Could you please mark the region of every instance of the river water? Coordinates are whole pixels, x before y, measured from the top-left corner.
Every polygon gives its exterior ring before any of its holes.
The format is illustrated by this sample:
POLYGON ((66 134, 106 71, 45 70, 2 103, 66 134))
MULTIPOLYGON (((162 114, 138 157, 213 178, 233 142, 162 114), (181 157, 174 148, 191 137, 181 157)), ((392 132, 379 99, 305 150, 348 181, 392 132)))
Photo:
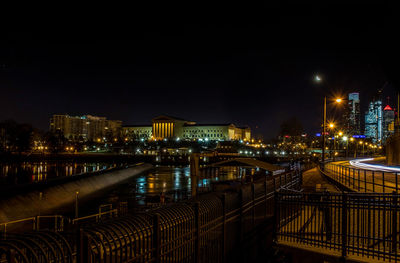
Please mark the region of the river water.
MULTIPOLYGON (((189 166, 161 166, 157 165, 152 169, 133 177, 128 181, 100 194, 95 200, 86 204, 80 204, 83 213, 86 210, 85 214, 94 212, 99 205, 107 203, 118 204, 118 202, 127 200, 134 201, 135 205, 141 205, 159 202, 160 193, 164 193, 167 202, 182 200, 191 196, 192 184, 189 166)), ((95 163, 73 162, 34 162, 12 163, 0 163, 0 187, 4 187, 21 184, 28 184, 48 180, 53 178, 73 176, 78 174, 96 171, 120 165, 116 163, 95 163)), ((248 174, 252 172, 247 169, 236 167, 225 167, 221 168, 206 170, 197 180, 198 191, 210 191, 213 182, 239 180, 245 172, 248 174)))
POLYGON ((27 184, 44 181, 49 179, 72 176, 84 173, 97 171, 120 165, 119 163, 103 163, 75 162, 57 161, 59 162, 51 161, 45 161, 41 162, 22 162, 4 163, 0 163, 0 186, 27 184))

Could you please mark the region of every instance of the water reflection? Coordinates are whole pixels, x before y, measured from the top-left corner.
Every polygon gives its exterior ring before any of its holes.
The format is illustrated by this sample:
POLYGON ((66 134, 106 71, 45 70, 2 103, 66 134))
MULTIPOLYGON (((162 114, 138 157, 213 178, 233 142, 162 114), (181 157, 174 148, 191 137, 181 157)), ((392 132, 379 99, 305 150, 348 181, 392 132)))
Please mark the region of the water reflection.
MULTIPOLYGON (((140 203, 145 203, 146 197, 153 196, 159 196, 163 191, 170 200, 176 201, 187 198, 191 196, 191 187, 190 166, 158 166, 151 170, 136 177, 130 182, 121 186, 118 190, 119 193, 129 193, 130 197, 135 198, 140 203)), ((202 170, 201 175, 197 180, 198 186, 198 190, 207 191, 212 189, 212 182, 240 180, 244 175, 254 173, 253 169, 238 167, 222 167, 220 168, 213 168, 202 170)))
POLYGON ((109 163, 93 163, 71 162, 49 162, 46 161, 42 162, 33 162, 11 163, 0 163, 0 185, 11 185, 24 184, 42 181, 53 178, 77 175, 78 174, 96 171, 117 166, 117 164, 109 163))

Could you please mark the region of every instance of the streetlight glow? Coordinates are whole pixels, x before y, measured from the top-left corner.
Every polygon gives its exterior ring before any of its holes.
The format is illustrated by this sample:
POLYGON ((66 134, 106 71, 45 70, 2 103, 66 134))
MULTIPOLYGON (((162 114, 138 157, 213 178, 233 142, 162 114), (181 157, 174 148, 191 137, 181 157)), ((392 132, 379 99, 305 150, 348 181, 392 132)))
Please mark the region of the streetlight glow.
POLYGON ((315 77, 315 81, 318 82, 322 81, 321 80, 320 76, 316 75, 315 77))
POLYGON ((340 98, 338 98, 335 100, 337 103, 341 103, 342 101, 342 99, 340 98))

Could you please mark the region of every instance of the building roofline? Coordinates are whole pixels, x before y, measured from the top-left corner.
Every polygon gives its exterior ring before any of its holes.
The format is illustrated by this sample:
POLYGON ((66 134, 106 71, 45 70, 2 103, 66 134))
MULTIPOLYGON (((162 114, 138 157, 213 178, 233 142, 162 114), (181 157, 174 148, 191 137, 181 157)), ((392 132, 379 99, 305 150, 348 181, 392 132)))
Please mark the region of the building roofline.
POLYGON ((235 125, 231 123, 224 123, 222 124, 184 124, 184 127, 188 127, 203 126, 226 126, 235 125))
POLYGON ((151 129, 152 125, 150 124, 146 124, 144 125, 124 125, 121 127, 150 127, 151 129))

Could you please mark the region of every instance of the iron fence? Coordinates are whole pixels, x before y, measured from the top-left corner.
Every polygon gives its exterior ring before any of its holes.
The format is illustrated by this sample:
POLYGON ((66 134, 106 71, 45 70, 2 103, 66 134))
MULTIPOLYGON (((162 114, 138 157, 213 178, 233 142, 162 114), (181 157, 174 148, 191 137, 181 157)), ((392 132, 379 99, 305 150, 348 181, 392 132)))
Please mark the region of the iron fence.
POLYGON ((397 173, 356 168, 348 166, 330 163, 325 163, 324 168, 325 166, 324 172, 325 171, 327 175, 337 182, 345 186, 354 191, 363 192, 373 192, 390 193, 394 191, 398 192, 399 188, 399 174, 397 173))
POLYGON ((399 194, 353 193, 329 193, 276 193, 275 200, 276 215, 275 220, 275 236, 278 243, 299 247, 312 248, 325 248, 329 254, 344 257, 361 257, 368 260, 377 260, 395 262, 400 262, 399 245, 399 194))
POLYGON ((96 218, 99 222, 92 222, 79 225, 78 229, 71 227, 65 227, 64 231, 56 233, 64 238, 53 240, 47 239, 35 246, 30 246, 26 243, 12 240, 23 240, 26 236, 37 236, 42 235, 42 231, 35 231, 31 233, 14 236, 11 241, 8 237, 0 241, 0 262, 13 259, 19 262, 153 262, 224 262, 231 251, 236 251, 247 235, 265 220, 274 216, 274 192, 278 189, 299 189, 301 185, 301 173, 293 171, 278 175, 267 177, 261 180, 244 185, 237 190, 233 189, 225 192, 206 193, 187 201, 165 205, 150 211, 132 215, 127 215, 111 219, 96 218), (67 240, 68 248, 60 244, 67 240))

